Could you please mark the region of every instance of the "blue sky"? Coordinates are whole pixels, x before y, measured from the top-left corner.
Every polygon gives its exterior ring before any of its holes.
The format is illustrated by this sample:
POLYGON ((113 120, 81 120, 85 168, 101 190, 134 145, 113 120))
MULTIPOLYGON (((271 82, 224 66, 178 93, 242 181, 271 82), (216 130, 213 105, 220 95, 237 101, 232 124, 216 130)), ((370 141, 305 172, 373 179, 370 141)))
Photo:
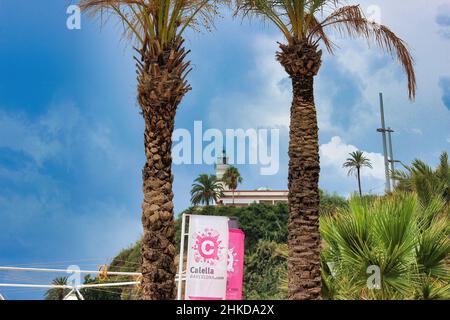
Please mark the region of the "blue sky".
MULTIPOLYGON (((0 0, 0 265, 43 265, 62 268, 75 263, 90 269, 109 260, 122 248, 129 246, 140 237, 141 168, 144 162, 142 139, 143 126, 136 101, 135 74, 131 47, 119 37, 120 26, 113 23, 100 28, 98 21, 83 17, 81 30, 67 30, 66 25, 66 7, 75 1, 46 0, 21 2, 12 0, 0 0)), ((381 152, 381 138, 375 131, 379 125, 378 92, 384 91, 387 123, 396 130, 394 137, 396 158, 408 162, 417 157, 435 165, 440 152, 450 149, 450 5, 444 0, 423 1, 411 0, 407 7, 395 1, 382 0, 375 2, 381 21, 407 41, 415 58, 419 89, 416 103, 407 100, 405 79, 397 63, 374 48, 368 49, 364 42, 336 39, 340 47, 335 56, 325 55, 322 69, 316 83, 316 95, 319 117, 322 169, 321 188, 346 196, 356 189, 355 179, 347 176, 341 165, 348 153, 358 148, 368 153, 374 163, 374 170, 364 172, 363 187, 366 192, 383 193, 383 172, 381 152)), ((288 131, 290 92, 287 76, 275 60, 276 41, 283 41, 276 29, 254 22, 250 25, 232 19, 229 13, 223 12, 224 18, 217 20, 215 31, 198 34, 188 31, 186 44, 192 51, 189 57, 194 68, 189 78, 193 88, 184 99, 176 118, 176 127, 192 130, 194 121, 201 120, 204 128, 280 128, 280 172, 274 176, 260 176, 258 166, 238 166, 244 178, 243 188, 253 189, 262 186, 278 189, 286 188, 288 131)), ((190 185, 198 173, 213 172, 213 167, 198 165, 174 166, 175 209, 177 214, 188 206, 190 185)), ((1 290, 9 298, 39 297, 41 292, 1 290)), ((0 274, 0 283, 7 280, 45 282, 47 278, 38 279, 12 274, 0 274)), ((358 1, 369 14, 374 1, 358 1)))

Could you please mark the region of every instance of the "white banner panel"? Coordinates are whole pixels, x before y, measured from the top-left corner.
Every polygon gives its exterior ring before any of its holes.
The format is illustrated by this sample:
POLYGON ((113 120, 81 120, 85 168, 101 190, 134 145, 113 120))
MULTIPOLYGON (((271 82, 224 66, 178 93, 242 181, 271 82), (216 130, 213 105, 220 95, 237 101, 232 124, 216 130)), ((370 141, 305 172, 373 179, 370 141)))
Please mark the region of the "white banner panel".
POLYGON ((189 221, 189 232, 185 297, 186 300, 225 300, 226 296, 227 276, 227 258, 229 235, 227 217, 191 215, 189 221))

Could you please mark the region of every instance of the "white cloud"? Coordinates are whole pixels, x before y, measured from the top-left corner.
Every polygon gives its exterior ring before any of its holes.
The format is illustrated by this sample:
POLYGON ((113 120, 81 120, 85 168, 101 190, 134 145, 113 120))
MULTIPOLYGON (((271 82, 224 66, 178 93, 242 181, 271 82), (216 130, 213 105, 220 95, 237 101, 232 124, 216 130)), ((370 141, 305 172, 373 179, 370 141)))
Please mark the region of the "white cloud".
MULTIPOLYGON (((349 156, 349 153, 356 151, 360 149, 353 145, 347 144, 338 136, 334 136, 329 143, 320 145, 321 167, 327 167, 342 176, 347 176, 347 169, 342 167, 343 164, 349 156)), ((361 173, 362 176, 372 178, 379 180, 385 180, 384 163, 384 158, 382 154, 360 150, 364 152, 366 157, 370 159, 373 169, 368 168, 364 168, 361 173)))
MULTIPOLYGON (((332 148, 332 136, 341 139, 334 147, 342 149, 340 159, 334 159, 326 166, 327 157, 323 157, 321 188, 345 194, 354 188, 354 181, 348 178, 346 184, 341 183, 346 172, 341 166, 349 152, 357 149, 377 151, 381 153, 368 153, 373 159, 375 168, 364 172, 367 190, 383 191, 384 167, 380 137, 376 130, 380 125, 378 92, 384 92, 386 124, 394 129, 393 141, 396 158, 406 163, 417 157, 431 162, 435 154, 446 148, 450 113, 443 103, 441 89, 438 84, 442 76, 450 75, 450 57, 447 53, 450 49, 450 41, 441 37, 436 19, 441 1, 431 2, 424 6, 422 1, 413 1, 406 7, 400 2, 381 0, 376 3, 379 8, 381 21, 407 42, 415 59, 418 84, 418 94, 415 104, 408 101, 406 77, 398 61, 373 45, 369 49, 366 42, 362 40, 335 38, 339 48, 333 57, 324 51, 324 63, 316 82, 315 93, 321 142, 330 141, 323 146, 332 148), (405 23, 399 16, 414 20, 415 24, 405 23)), ((285 138, 289 123, 289 110, 291 103, 290 79, 275 58, 275 53, 278 49, 277 41, 284 41, 278 32, 274 36, 259 34, 253 37, 252 52, 253 62, 248 70, 242 70, 242 77, 253 85, 251 90, 223 91, 212 100, 209 117, 212 127, 281 127, 285 138)), ((362 7, 365 11, 374 3, 369 0, 360 0, 362 7)))
POLYGON ((423 131, 422 130, 417 128, 413 128, 412 130, 411 128, 411 132, 418 135, 423 135, 423 131))
POLYGON ((51 106, 46 114, 36 119, 32 120, 18 113, 10 114, 0 110, 0 137, 3 137, 0 141, 0 147, 7 148, 17 152, 21 152, 32 158, 35 163, 39 166, 48 160, 57 156, 62 152, 64 147, 69 141, 72 131, 79 119, 79 110, 70 102, 65 104, 51 106))
MULTIPOLYGON (((450 49, 450 41, 440 38, 436 18, 440 11, 441 1, 429 1, 425 7, 421 1, 410 1, 407 7, 400 1, 379 0, 377 4, 381 8, 382 23, 387 25, 399 36, 406 41, 414 58, 418 84, 417 101, 413 104, 407 102, 406 78, 396 58, 383 61, 379 58, 390 57, 374 46, 369 49, 363 41, 347 40, 338 40, 341 49, 337 51, 336 57, 340 66, 352 74, 360 83, 363 101, 358 102, 358 114, 355 114, 354 127, 351 134, 363 133, 368 121, 373 122, 378 117, 373 117, 374 113, 378 113, 378 106, 377 93, 382 90, 385 95, 387 120, 398 129, 407 131, 412 125, 421 130, 431 122, 437 123, 439 127, 450 121, 450 114, 441 101, 442 94, 438 85, 440 77, 450 73, 450 57, 447 53, 450 49), (414 25, 397 18, 403 16, 415 21, 414 25)), ((362 7, 366 8, 374 3, 369 0, 360 0, 362 7)))
POLYGON ((30 123, 23 116, 12 116, 3 112, 0 112, 0 135, 2 138, 0 141, 0 147, 4 148, 8 148, 15 151, 24 153, 31 157, 37 164, 40 164, 57 153, 61 146, 58 142, 42 134, 37 126, 30 123))
MULTIPOLYGON (((211 110, 215 110, 209 116, 213 126, 225 126, 229 128, 236 128, 281 127, 288 130, 290 119, 290 109, 292 98, 291 80, 288 75, 275 57, 276 52, 279 51, 278 42, 282 42, 281 38, 259 34, 255 38, 253 45, 254 63, 248 74, 249 79, 254 85, 255 90, 248 92, 241 92, 229 93, 215 97, 212 102, 211 110), (228 117, 232 108, 234 116, 228 117)), ((318 120, 321 131, 340 135, 341 130, 331 119, 333 103, 327 94, 321 94, 317 96, 318 120)), ((325 90, 333 90, 332 84, 325 90)))
MULTIPOLYGON (((435 19, 438 12, 438 3, 431 3, 425 10, 419 1, 412 3, 405 13, 403 4, 382 0, 376 4, 380 8, 381 22, 391 27, 394 32, 407 41, 415 58, 419 89, 416 104, 408 102, 406 78, 399 63, 373 45, 369 49, 364 41, 336 38, 336 43, 340 46, 333 57, 324 51, 324 65, 316 83, 316 104, 318 111, 319 128, 327 137, 338 135, 348 140, 372 134, 379 124, 378 92, 383 91, 385 96, 386 116, 389 125, 400 131, 420 135, 420 131, 424 132, 425 123, 436 122, 439 129, 450 119, 450 115, 442 103, 440 88, 436 85, 443 73, 450 73, 446 61, 450 62, 449 57, 445 54, 450 48, 450 41, 444 41, 438 34, 435 19), (398 21, 398 15, 416 16, 418 11, 423 25, 413 25, 398 21), (338 77, 326 67, 334 64, 345 78, 338 77), (348 95, 354 95, 356 100, 347 99, 347 105, 343 106, 342 99, 348 98, 348 95), (336 115, 346 119, 344 125, 336 115), (357 85, 347 85, 350 80, 357 85)), ((253 39, 253 64, 250 70, 241 74, 252 84, 253 89, 249 91, 228 92, 216 96, 211 103, 209 117, 213 126, 240 127, 289 127, 289 110, 291 102, 291 85, 287 74, 275 58, 275 52, 279 50, 277 41, 283 41, 281 35, 269 36, 258 33, 253 39), (229 118, 230 110, 235 115, 229 118)), ((362 0, 361 5, 366 12, 374 2, 362 0)))
POLYGON ((213 99, 211 109, 215 111, 208 114, 213 125, 217 127, 225 126, 228 128, 241 128, 276 127, 278 126, 289 127, 289 107, 291 103, 291 88, 290 81, 287 75, 275 58, 275 53, 277 50, 277 41, 278 39, 264 35, 257 35, 253 45, 253 50, 255 57, 255 62, 247 77, 255 89, 248 92, 238 92, 217 96, 213 99), (233 111, 233 117, 229 117, 231 107, 233 111))

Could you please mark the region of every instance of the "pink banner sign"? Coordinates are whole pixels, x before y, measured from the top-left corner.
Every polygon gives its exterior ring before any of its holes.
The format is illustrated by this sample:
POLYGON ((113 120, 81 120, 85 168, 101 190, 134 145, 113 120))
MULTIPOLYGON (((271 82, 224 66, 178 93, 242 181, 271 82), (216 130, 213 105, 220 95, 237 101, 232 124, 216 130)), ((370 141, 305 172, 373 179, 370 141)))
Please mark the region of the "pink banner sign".
POLYGON ((189 241, 187 261, 186 277, 185 300, 225 300, 226 296, 227 272, 227 257, 229 237, 228 222, 229 218, 225 217, 191 215, 189 222, 189 241))
POLYGON ((244 242, 245 236, 244 232, 238 229, 229 229, 228 257, 228 272, 227 281, 226 296, 226 300, 242 300, 243 277, 244 265, 244 242))

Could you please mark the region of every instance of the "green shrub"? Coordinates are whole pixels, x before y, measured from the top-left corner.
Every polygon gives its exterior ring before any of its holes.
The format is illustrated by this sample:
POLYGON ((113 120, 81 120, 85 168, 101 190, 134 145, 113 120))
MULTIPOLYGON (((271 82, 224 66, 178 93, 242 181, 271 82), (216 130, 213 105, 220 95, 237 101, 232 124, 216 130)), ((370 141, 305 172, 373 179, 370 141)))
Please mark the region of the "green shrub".
POLYGON ((449 270, 447 261, 450 250, 450 241, 448 237, 449 210, 441 200, 435 199, 433 207, 423 205, 414 194, 397 194, 373 201, 357 198, 351 200, 348 208, 333 216, 322 216, 320 222, 321 235, 324 241, 322 256, 323 297, 331 299, 449 299, 449 270), (380 269, 380 289, 370 289, 366 283, 369 277, 368 269, 371 265, 380 269))

